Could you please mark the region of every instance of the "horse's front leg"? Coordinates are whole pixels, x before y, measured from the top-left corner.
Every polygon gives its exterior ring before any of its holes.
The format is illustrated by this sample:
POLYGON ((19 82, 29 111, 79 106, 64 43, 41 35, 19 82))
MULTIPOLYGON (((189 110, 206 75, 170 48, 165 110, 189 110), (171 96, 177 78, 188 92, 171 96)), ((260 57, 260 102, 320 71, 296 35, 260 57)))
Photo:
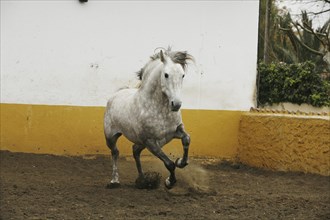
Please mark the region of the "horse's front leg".
POLYGON ((176 138, 180 138, 183 146, 183 156, 182 158, 178 158, 175 162, 176 167, 180 168, 184 168, 187 164, 188 166, 188 154, 190 142, 190 137, 188 133, 184 130, 184 125, 182 124, 177 127, 177 129, 175 135, 176 138))
POLYGON ((168 170, 170 172, 170 176, 165 180, 165 186, 169 189, 171 189, 175 184, 176 183, 175 170, 176 167, 174 162, 168 158, 168 157, 162 150, 160 145, 155 141, 151 141, 149 140, 147 145, 147 149, 161 160, 162 160, 165 166, 168 170))

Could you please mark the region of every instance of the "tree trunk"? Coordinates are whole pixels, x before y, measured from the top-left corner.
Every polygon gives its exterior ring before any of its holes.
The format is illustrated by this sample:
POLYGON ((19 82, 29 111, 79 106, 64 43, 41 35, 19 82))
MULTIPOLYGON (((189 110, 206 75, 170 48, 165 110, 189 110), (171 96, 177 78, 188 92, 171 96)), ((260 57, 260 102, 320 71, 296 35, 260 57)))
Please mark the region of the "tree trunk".
POLYGON ((271 4, 271 0, 266 0, 266 8, 265 21, 265 25, 264 42, 264 55, 263 60, 266 64, 270 63, 269 48, 269 38, 270 22, 271 4))

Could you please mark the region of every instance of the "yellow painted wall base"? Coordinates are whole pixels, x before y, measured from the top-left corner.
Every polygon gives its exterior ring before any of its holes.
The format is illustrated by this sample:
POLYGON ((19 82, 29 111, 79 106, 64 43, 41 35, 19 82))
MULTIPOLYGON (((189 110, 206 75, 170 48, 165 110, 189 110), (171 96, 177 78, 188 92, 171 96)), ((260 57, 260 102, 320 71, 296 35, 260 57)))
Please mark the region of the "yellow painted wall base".
MULTIPOLYGON (((330 175, 330 123, 329 118, 313 118, 258 114, 235 111, 187 110, 182 110, 186 130, 191 136, 190 156, 205 157, 214 157, 230 159, 237 159, 241 162, 253 166, 285 171, 299 171, 330 175)), ((41 153, 67 155, 110 154, 105 142, 103 131, 103 121, 104 107, 96 107, 55 106, 39 105, 6 104, 0 104, 1 122, 1 136, 0 149, 16 152, 41 153)), ((180 157, 183 151, 180 140, 174 140, 164 147, 164 151, 173 157, 180 157)), ((123 137, 118 140, 119 151, 122 156, 130 156, 132 143, 123 137)), ((151 155, 146 150, 143 155, 151 155)))
POLYGON ((282 115, 271 115, 255 114, 242 114, 240 126, 239 139, 238 159, 242 162, 249 165, 259 167, 263 167, 275 170, 286 171, 296 171, 321 174, 322 175, 330 175, 330 124, 329 117, 306 117, 282 115))
MULTIPOLYGON (((1 104, 1 150, 9 150, 15 152, 44 153, 55 154, 75 155, 94 154, 109 154, 110 152, 106 146, 103 131, 103 121, 104 107, 98 107, 53 106, 41 105, 9 104, 1 104)), ((187 131, 191 136, 190 156, 203 156, 229 158, 233 158, 237 155, 238 141, 239 122, 242 112, 238 111, 187 110, 182 110, 183 120, 187 131)), ((173 156, 182 156, 182 148, 180 140, 175 140, 164 147, 165 152, 169 153, 173 156)), ((121 155, 131 155, 131 148, 132 144, 126 138, 120 138, 118 144, 121 155)))

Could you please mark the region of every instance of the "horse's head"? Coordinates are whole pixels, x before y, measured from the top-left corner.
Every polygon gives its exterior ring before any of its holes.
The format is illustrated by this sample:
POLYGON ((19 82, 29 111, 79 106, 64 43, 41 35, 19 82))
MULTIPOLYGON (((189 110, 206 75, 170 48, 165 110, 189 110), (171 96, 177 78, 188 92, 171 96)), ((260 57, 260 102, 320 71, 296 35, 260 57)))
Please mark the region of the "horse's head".
POLYGON ((194 61, 194 58, 186 52, 172 51, 169 49, 164 51, 162 50, 158 53, 150 57, 151 59, 141 70, 137 72, 138 78, 142 81, 140 89, 144 91, 148 91, 148 93, 159 94, 153 87, 156 84, 151 79, 157 80, 159 88, 158 88, 164 98, 165 97, 169 101, 169 105, 172 111, 178 111, 181 107, 182 102, 181 99, 181 92, 183 79, 185 75, 185 71, 187 64, 188 60, 194 61))
POLYGON ((161 78, 161 88, 163 93, 167 97, 169 101, 169 105, 172 111, 178 111, 181 107, 182 103, 181 98, 181 92, 183 80, 185 73, 186 61, 189 59, 194 59, 186 52, 176 52, 166 51, 165 53, 161 50, 159 54, 159 57, 163 65, 160 76, 161 78))

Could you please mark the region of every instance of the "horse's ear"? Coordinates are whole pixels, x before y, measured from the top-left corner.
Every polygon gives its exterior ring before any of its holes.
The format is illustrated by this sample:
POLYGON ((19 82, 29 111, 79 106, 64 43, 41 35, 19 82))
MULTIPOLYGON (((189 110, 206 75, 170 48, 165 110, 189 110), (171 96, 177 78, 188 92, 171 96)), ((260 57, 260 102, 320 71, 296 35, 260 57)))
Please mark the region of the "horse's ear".
POLYGON ((164 63, 165 62, 165 58, 163 52, 163 50, 160 50, 160 60, 164 63))

